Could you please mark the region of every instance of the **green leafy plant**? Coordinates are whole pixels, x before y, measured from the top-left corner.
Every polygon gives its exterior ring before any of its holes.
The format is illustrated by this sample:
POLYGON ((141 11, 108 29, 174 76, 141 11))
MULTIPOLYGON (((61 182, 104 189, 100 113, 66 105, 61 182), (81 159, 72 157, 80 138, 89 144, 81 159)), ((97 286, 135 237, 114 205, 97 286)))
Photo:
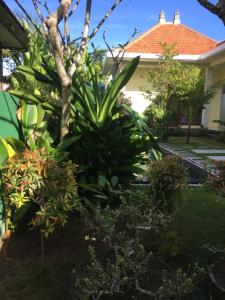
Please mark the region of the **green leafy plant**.
POLYGON ((170 278, 168 278, 168 274, 164 274, 163 279, 163 283, 159 290, 159 295, 160 299, 174 299, 178 300, 180 299, 184 299, 184 297, 190 294, 193 290, 195 285, 194 284, 194 280, 196 276, 196 273, 192 276, 186 273, 181 269, 179 268, 174 272, 170 278))
POLYGON ((1 194, 4 204, 5 218, 7 226, 11 229, 15 228, 20 220, 22 219, 30 207, 35 211, 35 215, 31 217, 30 224, 32 228, 38 227, 41 231, 42 243, 42 251, 44 246, 44 238, 47 238, 49 234, 53 233, 57 225, 64 225, 67 220, 69 213, 77 206, 78 202, 76 181, 74 176, 75 166, 70 162, 59 165, 54 158, 43 150, 26 150, 9 159, 6 166, 2 169, 1 180, 1 194))
POLYGON ((169 131, 168 128, 171 124, 174 118, 174 113, 171 111, 167 110, 162 106, 157 104, 151 103, 146 109, 144 113, 147 116, 148 120, 148 125, 151 129, 154 134, 159 137, 162 141, 167 139, 169 135, 169 131))
POLYGON ((140 165, 147 161, 147 154, 153 149, 155 155, 158 159, 162 153, 157 143, 146 124, 145 120, 142 118, 129 107, 125 105, 119 105, 117 101, 121 90, 129 80, 133 74, 139 62, 139 58, 136 58, 124 68, 122 72, 106 87, 102 82, 98 80, 98 76, 90 65, 89 71, 91 75, 89 81, 82 77, 76 77, 73 84, 74 94, 74 108, 73 135, 81 135, 74 148, 71 152, 74 160, 79 164, 80 180, 82 184, 98 185, 102 189, 108 185, 114 186, 113 182, 125 184, 134 177, 134 174, 142 171, 140 165))
POLYGON ((175 208, 175 201, 177 197, 180 197, 181 188, 185 186, 186 171, 184 167, 181 159, 173 156, 165 156, 162 160, 156 161, 151 162, 148 169, 147 174, 149 181, 149 192, 150 198, 153 202, 155 206, 161 210, 165 210, 171 213, 175 208))

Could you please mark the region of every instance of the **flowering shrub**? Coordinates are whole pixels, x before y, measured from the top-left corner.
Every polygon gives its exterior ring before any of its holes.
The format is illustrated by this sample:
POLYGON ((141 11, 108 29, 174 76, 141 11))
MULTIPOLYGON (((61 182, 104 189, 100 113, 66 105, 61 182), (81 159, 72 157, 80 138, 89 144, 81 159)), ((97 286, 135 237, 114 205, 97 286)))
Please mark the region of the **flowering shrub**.
POLYGON ((2 171, 2 181, 1 190, 4 203, 5 216, 8 226, 12 229, 16 226, 19 219, 22 219, 28 208, 32 206, 35 210, 35 215, 30 221, 31 227, 39 227, 46 238, 52 232, 58 224, 64 225, 67 220, 69 212, 76 207, 78 202, 76 181, 74 177, 75 166, 70 162, 60 165, 55 161, 53 157, 48 154, 43 150, 30 151, 25 149, 25 151, 9 159, 7 165, 2 171))

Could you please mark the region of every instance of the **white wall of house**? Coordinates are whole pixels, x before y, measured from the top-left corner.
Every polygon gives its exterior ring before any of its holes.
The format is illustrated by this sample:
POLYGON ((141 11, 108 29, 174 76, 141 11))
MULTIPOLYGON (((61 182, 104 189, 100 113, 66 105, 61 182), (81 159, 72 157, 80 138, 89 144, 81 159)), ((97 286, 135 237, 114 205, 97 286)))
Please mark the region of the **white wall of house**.
MULTIPOLYGON (((148 74, 151 69, 152 69, 151 65, 147 64, 140 64, 131 79, 126 86, 124 90, 124 92, 131 100, 132 104, 132 108, 139 113, 142 114, 149 105, 151 101, 150 95, 145 92, 151 89, 151 85, 149 81, 148 80, 148 74)), ((121 66, 124 67, 125 63, 121 66)))

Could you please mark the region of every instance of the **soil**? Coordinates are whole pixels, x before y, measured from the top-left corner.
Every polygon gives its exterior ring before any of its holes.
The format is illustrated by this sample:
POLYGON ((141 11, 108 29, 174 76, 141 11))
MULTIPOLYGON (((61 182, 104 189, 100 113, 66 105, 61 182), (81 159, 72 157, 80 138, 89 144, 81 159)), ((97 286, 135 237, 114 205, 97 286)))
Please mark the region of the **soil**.
POLYGON ((14 234, 7 242, 6 249, 3 248, 0 258, 0 300, 41 300, 68 300, 72 299, 74 283, 75 282, 74 273, 75 269, 79 269, 87 260, 87 252, 90 242, 86 241, 84 237, 88 234, 80 217, 76 216, 72 216, 71 220, 62 228, 49 237, 45 244, 45 259, 41 262, 40 235, 39 231, 22 230, 14 234))

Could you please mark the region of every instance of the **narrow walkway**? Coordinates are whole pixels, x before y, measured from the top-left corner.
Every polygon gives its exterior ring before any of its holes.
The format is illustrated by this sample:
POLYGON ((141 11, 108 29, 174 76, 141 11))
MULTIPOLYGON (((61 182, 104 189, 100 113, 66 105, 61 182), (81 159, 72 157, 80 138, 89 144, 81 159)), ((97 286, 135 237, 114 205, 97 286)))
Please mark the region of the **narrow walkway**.
POLYGON ((215 168, 211 161, 214 160, 220 161, 219 160, 225 161, 225 146, 224 148, 217 146, 212 146, 206 147, 208 146, 202 147, 204 146, 197 147, 191 148, 193 147, 188 147, 184 149, 176 145, 175 145, 168 143, 160 143, 161 148, 168 153, 170 153, 176 155, 180 157, 197 169, 203 174, 206 175, 210 172, 215 174, 216 172, 215 168))

